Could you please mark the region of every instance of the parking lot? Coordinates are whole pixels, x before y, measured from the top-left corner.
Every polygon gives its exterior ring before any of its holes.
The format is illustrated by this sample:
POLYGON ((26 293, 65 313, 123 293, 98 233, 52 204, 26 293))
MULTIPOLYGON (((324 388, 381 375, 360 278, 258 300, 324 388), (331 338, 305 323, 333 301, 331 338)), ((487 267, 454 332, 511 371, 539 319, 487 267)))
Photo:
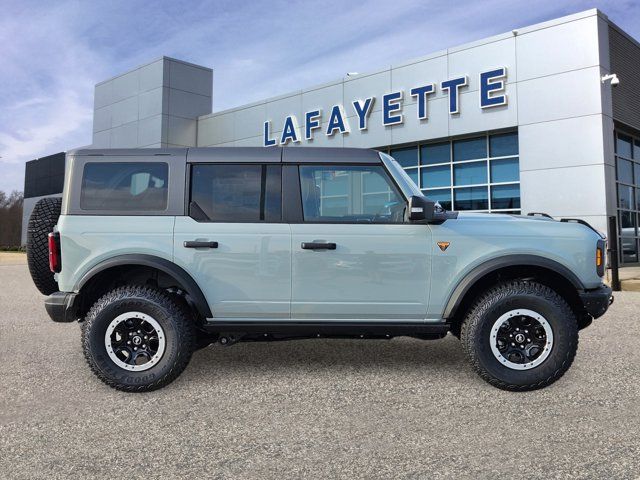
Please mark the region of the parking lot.
POLYGON ((454 337, 428 342, 405 338, 383 341, 318 340, 209 347, 196 353, 185 373, 166 389, 146 394, 125 394, 106 387, 91 374, 81 353, 78 324, 56 324, 48 320, 40 295, 32 284, 21 256, 16 255, 0 264, 0 478, 117 477, 280 478, 639 478, 640 466, 640 293, 619 293, 609 313, 581 334, 579 351, 573 367, 559 382, 544 390, 527 393, 505 393, 486 384, 472 371, 454 337))

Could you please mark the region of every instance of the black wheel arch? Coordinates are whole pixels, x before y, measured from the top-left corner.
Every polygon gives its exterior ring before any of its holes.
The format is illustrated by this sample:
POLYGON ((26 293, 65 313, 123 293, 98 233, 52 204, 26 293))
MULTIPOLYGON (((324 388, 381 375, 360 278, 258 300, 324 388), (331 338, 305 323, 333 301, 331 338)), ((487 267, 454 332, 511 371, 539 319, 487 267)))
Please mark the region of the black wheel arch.
POLYGON ((586 289, 579 278, 568 268, 557 261, 536 255, 520 254, 514 254, 491 259, 475 267, 463 277, 453 290, 448 299, 442 316, 453 324, 457 323, 471 305, 474 298, 497 281, 518 278, 534 278, 538 281, 542 280, 550 286, 556 288, 578 314, 583 305, 578 294, 586 289))
MULTIPOLYGON (((85 273, 76 284, 74 288, 82 296, 84 288, 88 286, 100 276, 119 269, 141 267, 154 270, 161 272, 174 280, 189 296, 199 316, 204 319, 212 317, 212 313, 209 305, 202 291, 197 283, 190 274, 178 265, 164 258, 152 255, 144 254, 124 254, 112 257, 97 264, 85 273)), ((85 304, 83 309, 88 309, 91 305, 85 304)))

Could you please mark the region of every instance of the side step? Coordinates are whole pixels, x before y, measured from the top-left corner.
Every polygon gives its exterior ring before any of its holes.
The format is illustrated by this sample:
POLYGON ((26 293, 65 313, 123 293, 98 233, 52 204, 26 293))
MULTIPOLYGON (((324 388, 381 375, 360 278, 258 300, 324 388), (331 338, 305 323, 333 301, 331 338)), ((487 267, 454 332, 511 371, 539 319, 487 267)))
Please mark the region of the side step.
POLYGON ((408 336, 426 339, 436 339, 444 337, 450 329, 450 325, 445 323, 425 324, 424 322, 416 323, 381 322, 373 323, 343 322, 207 322, 203 327, 207 332, 218 335, 221 343, 227 345, 241 341, 263 341, 288 340, 306 338, 368 338, 383 339, 398 336, 408 336))

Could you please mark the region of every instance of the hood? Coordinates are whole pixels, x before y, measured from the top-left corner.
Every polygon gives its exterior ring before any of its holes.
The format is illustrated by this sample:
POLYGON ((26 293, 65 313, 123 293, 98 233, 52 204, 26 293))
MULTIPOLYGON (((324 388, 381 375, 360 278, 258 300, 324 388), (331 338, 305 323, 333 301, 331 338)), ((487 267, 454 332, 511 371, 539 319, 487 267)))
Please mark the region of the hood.
POLYGON ((566 233, 570 231, 582 232, 589 230, 604 239, 607 236, 598 231, 587 222, 580 219, 557 219, 539 214, 533 215, 523 215, 492 213, 470 213, 460 212, 457 219, 451 222, 459 221, 470 224, 481 224, 487 227, 493 225, 501 229, 512 227, 515 229, 521 228, 525 229, 538 227, 543 231, 549 232, 556 231, 566 233))

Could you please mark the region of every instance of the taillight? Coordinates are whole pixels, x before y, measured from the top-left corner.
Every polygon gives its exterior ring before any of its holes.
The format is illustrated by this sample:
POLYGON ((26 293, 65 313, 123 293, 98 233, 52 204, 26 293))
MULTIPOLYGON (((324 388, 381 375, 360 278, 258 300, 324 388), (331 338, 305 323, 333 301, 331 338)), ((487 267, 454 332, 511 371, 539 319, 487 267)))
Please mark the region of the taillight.
POLYGON ((61 261, 60 240, 60 236, 58 232, 53 232, 48 234, 49 263, 50 270, 54 273, 59 273, 61 270, 61 261))
POLYGON ((597 245, 595 259, 597 273, 600 277, 604 276, 605 270, 605 259, 604 255, 605 243, 603 240, 599 240, 597 245))

